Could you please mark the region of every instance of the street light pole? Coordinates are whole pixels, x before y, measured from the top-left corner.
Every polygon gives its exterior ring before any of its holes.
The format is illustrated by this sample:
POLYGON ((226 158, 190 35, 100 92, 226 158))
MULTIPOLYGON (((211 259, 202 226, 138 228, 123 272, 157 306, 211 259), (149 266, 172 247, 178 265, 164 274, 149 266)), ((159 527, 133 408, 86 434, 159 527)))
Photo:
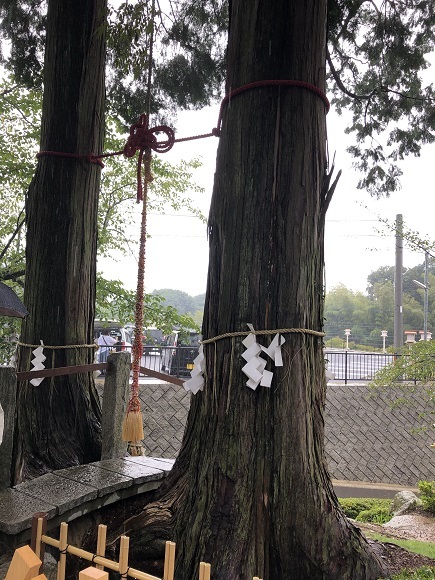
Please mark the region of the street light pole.
POLYGON ((425 255, 425 265, 424 282, 425 286, 424 301, 424 329, 423 327, 424 335, 424 341, 427 341, 427 337, 428 327, 427 329, 428 321, 428 293, 429 289, 428 280, 428 253, 426 250, 425 255))
POLYGON ((428 292, 429 288, 428 283, 428 252, 425 252, 425 267, 424 278, 425 282, 424 284, 417 280, 412 280, 416 285, 424 290, 424 309, 423 313, 424 317, 423 326, 423 340, 427 342, 428 328, 427 329, 428 321, 428 292))
POLYGON ((381 336, 383 340, 383 351, 385 354, 386 350, 385 346, 386 342, 386 338, 388 335, 388 331, 386 330, 382 330, 381 332, 381 336))

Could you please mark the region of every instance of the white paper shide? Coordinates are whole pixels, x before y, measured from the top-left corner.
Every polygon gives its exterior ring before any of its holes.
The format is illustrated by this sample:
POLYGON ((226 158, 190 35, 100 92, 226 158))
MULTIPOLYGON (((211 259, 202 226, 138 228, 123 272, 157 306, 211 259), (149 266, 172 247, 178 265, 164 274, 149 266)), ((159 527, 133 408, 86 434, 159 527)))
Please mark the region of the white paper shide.
MULTIPOLYGON (((43 349, 44 347, 43 342, 44 341, 40 340, 41 346, 35 348, 32 352, 33 357, 34 357, 31 361, 32 366, 31 371, 37 371, 45 369, 45 365, 43 363, 46 359, 43 353, 43 349)), ((42 376, 41 378, 36 378, 29 381, 34 386, 39 386, 44 379, 42 376)))
MULTIPOLYGON (((258 344, 256 340, 256 335, 250 333, 242 342, 246 349, 242 356, 246 362, 241 371, 248 377, 246 385, 255 391, 258 385, 270 388, 273 377, 273 372, 266 370, 267 360, 259 356, 264 352, 271 358, 276 366, 283 366, 281 347, 285 343, 285 339, 277 333, 268 348, 258 344)), ((251 324, 247 324, 251 331, 254 330, 251 324)))
POLYGON ((183 385, 186 391, 189 391, 195 394, 200 390, 203 390, 205 381, 204 377, 205 365, 205 358, 203 350, 203 345, 201 343, 197 357, 194 360, 194 367, 190 373, 191 377, 189 380, 185 381, 183 385))

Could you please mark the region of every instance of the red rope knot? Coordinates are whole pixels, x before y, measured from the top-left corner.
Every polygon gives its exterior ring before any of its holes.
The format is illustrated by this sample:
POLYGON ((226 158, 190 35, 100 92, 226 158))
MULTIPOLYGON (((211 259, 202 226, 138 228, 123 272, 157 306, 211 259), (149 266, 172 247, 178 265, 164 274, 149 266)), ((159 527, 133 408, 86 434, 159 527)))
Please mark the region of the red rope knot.
POLYGON ((166 152, 170 150, 174 144, 175 140, 175 136, 174 132, 170 127, 163 125, 152 128, 148 128, 148 115, 142 114, 139 119, 139 121, 130 127, 130 135, 124 148, 124 155, 127 157, 132 157, 138 151, 148 148, 157 152, 166 152), (166 134, 167 138, 166 140, 158 141, 155 134, 162 132, 166 134))
POLYGON ((150 129, 148 115, 142 114, 137 122, 130 127, 130 134, 123 151, 124 155, 130 158, 134 156, 137 150, 139 153, 137 171, 137 201, 143 201, 143 192, 141 170, 142 163, 144 160, 145 170, 145 181, 149 182, 153 180, 150 172, 150 155, 144 155, 145 151, 151 152, 151 150, 162 153, 169 151, 172 147, 175 141, 175 135, 173 130, 169 127, 165 125, 158 126, 150 129), (155 134, 161 132, 165 133, 168 139, 159 141, 155 134))

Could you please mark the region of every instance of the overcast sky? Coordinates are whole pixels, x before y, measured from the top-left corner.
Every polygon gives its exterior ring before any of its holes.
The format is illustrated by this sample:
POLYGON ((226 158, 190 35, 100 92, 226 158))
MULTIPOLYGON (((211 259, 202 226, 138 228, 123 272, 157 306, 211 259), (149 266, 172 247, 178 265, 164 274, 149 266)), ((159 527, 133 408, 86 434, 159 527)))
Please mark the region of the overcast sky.
MULTIPOLYGON (((352 160, 345 151, 346 145, 351 144, 350 137, 344 134, 345 122, 331 111, 327 117, 330 157, 336 151, 336 169, 342 169, 343 174, 327 214, 325 267, 327 291, 340 283, 352 290, 365 292, 368 274, 381 266, 394 265, 394 236, 379 222, 378 217, 394 222, 397 213, 401 213, 407 227, 435 240, 434 224, 435 216, 435 182, 433 177, 435 162, 435 145, 426 146, 420 158, 409 158, 401 166, 404 172, 401 190, 388 199, 376 200, 356 188, 358 177, 352 167, 352 160)), ((199 219, 187 216, 187 211, 182 211, 177 215, 171 210, 165 215, 150 215, 148 221, 148 231, 152 238, 147 240, 145 285, 147 292, 163 288, 180 289, 192 295, 205 293, 208 261, 208 243, 206 237, 206 227, 199 219)), ((170 152, 164 154, 164 160, 175 162, 181 159, 201 158, 204 166, 195 172, 195 180, 206 189, 204 194, 193 198, 197 206, 207 215, 211 196, 218 138, 213 137, 202 140, 176 144, 170 152)), ((209 132, 216 124, 219 105, 199 111, 181 113, 177 123, 177 137, 209 132)), ((130 290, 136 288, 136 257, 117 261, 113 260, 99 260, 99 268, 107 277, 121 279, 130 290)), ((411 267, 423 262, 423 254, 404 247, 404 267, 411 267)))

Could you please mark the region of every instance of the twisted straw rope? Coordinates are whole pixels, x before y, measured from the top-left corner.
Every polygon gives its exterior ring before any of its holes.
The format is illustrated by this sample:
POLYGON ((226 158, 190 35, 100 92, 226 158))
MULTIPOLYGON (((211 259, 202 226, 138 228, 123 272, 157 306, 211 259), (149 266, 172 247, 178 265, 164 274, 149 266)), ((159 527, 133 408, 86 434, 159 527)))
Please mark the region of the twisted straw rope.
POLYGON ((36 345, 23 343, 17 340, 17 345, 23 347, 32 348, 32 349, 41 347, 41 346, 45 349, 50 349, 55 350, 59 349, 82 348, 88 348, 99 349, 98 345, 94 344, 89 344, 67 345, 56 345, 52 346, 43 344, 36 345))
POLYGON ((222 339, 240 336, 248 336, 249 334, 260 335, 269 335, 278 333, 282 334, 291 333, 296 333, 316 336, 319 337, 324 337, 325 333, 309 329, 297 328, 283 328, 285 329, 262 330, 254 330, 226 333, 216 336, 212 338, 200 341, 201 344, 206 344, 215 342, 222 339))

